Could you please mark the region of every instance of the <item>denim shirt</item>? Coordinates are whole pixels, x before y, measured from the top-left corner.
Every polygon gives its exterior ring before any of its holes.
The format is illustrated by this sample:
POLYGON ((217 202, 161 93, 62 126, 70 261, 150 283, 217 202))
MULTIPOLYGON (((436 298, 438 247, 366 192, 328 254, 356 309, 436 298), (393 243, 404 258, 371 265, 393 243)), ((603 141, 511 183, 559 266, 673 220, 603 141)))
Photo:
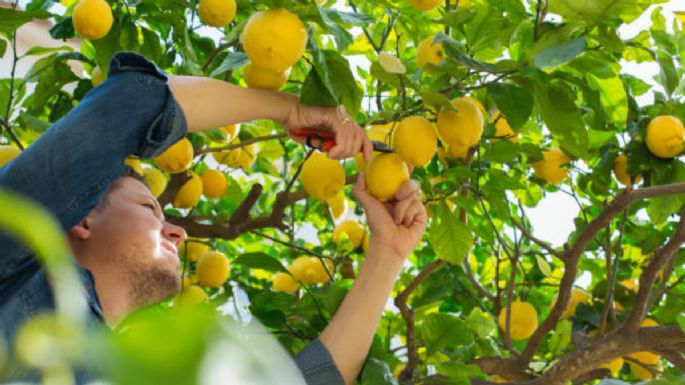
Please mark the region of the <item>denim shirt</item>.
MULTIPOLYGON (((184 115, 167 84, 168 77, 153 64, 138 54, 123 52, 113 56, 107 80, 89 92, 75 108, 52 125, 43 135, 16 158, 0 169, 0 187, 19 193, 36 201, 56 216, 65 233, 89 213, 99 202, 110 186, 124 171, 124 160, 129 154, 148 159, 156 156, 186 135, 187 127, 184 115)), ((12 344, 17 329, 26 319, 40 312, 55 308, 50 286, 40 265, 27 249, 0 233, 0 338, 12 344)), ((295 361, 309 385, 328 385, 345 384, 329 352, 317 338, 300 352, 295 361)), ((104 322, 103 312, 96 293, 93 277, 86 269, 78 268, 90 309, 89 316, 91 322, 104 322)))

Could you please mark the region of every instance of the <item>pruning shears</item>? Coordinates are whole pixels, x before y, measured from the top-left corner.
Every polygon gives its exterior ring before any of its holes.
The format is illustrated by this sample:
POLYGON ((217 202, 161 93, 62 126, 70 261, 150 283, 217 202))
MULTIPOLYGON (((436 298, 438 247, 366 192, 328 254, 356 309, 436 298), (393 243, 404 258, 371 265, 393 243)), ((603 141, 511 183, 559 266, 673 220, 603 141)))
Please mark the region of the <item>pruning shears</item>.
MULTIPOLYGON (((324 152, 328 152, 336 145, 335 138, 335 134, 331 132, 309 128, 303 128, 299 129, 295 129, 291 130, 291 136, 296 139, 300 139, 304 140, 307 146, 314 149, 324 152)), ((373 150, 378 152, 387 153, 391 153, 395 151, 384 143, 372 140, 373 150)))

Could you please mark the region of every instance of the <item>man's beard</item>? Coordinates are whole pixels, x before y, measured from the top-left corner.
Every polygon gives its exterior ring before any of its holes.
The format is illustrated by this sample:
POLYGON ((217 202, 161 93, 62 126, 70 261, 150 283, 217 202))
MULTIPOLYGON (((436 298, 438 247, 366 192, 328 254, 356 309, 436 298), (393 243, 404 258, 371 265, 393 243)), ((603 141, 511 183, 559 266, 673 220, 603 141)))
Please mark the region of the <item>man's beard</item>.
MULTIPOLYGON (((155 304, 170 298, 177 294, 181 286, 181 278, 179 273, 171 270, 155 266, 152 266, 142 263, 133 264, 129 264, 130 268, 126 275, 128 282, 129 291, 128 293, 131 303, 137 308, 144 307, 155 304)), ((140 261, 146 259, 137 259, 140 261)))

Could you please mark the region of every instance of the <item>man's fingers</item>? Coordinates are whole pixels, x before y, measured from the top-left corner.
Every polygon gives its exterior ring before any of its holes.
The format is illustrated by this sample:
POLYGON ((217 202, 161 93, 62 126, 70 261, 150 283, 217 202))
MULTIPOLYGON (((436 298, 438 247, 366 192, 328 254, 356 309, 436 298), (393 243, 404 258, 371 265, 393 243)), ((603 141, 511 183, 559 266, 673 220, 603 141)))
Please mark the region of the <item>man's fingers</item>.
POLYGON ((412 200, 412 201, 406 213, 402 223, 406 227, 411 226, 420 214, 422 210, 425 211, 422 204, 417 200, 412 200))
POLYGON ((409 199, 405 199, 400 201, 395 204, 393 211, 393 217, 395 224, 400 225, 403 221, 408 210, 413 200, 409 199))
POLYGON ((402 184, 395 194, 395 198, 398 200, 403 200, 416 195, 420 189, 420 184, 416 181, 410 179, 402 184))
POLYGON ((373 155, 373 145, 371 141, 368 137, 366 133, 367 132, 364 132, 363 139, 363 146, 362 150, 363 152, 364 158, 367 163, 370 162, 373 155))

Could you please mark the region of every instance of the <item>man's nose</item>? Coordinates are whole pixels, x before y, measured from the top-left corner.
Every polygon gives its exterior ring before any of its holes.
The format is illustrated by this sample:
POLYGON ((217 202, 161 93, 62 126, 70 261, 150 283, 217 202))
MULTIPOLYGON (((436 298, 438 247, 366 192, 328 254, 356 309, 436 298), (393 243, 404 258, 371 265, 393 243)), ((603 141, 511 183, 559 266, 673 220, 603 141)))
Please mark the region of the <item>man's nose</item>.
POLYGON ((167 222, 165 222, 162 231, 164 237, 170 240, 177 246, 178 246, 187 239, 187 234, 184 228, 167 222))

